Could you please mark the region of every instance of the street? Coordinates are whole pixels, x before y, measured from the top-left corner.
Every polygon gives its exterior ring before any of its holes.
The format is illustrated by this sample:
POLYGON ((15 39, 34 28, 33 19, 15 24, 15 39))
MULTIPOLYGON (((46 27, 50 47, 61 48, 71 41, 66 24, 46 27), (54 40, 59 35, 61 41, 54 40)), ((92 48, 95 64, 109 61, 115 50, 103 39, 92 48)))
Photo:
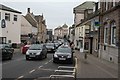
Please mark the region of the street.
POLYGON ((48 53, 47 58, 42 60, 34 60, 26 61, 25 56, 26 55, 24 55, 19 52, 20 53, 15 53, 13 58, 14 59, 10 60, 3 61, 2 70, 2 74, 3 76, 1 77, 6 78, 12 78, 16 79, 27 78, 35 79, 40 78, 49 78, 50 75, 54 74, 54 69, 55 71, 58 67, 59 66, 74 66, 71 64, 57 64, 52 62, 52 59, 53 53, 48 53))
MULTIPOLYGON (((52 62, 52 59, 53 53, 48 53, 47 58, 42 60, 34 60, 26 61, 25 56, 26 55, 19 53, 21 52, 16 52, 14 55, 13 59, 11 60, 9 60, 3 61, 2 70, 3 70, 2 73, 2 77, 5 78, 10 78, 14 79, 12 78, 19 80, 19 79, 23 79, 28 78, 34 80, 32 79, 49 78, 51 74, 52 75, 53 75, 55 70, 57 70, 58 66, 74 66, 74 64, 56 64, 52 62)), ((96 58, 93 56, 88 55, 88 59, 85 61, 83 58, 82 54, 81 54, 77 51, 75 51, 74 56, 78 57, 77 58, 77 78, 117 78, 118 76, 118 68, 115 64, 100 60, 97 58, 96 58), (107 65, 109 64, 110 66, 107 65)))

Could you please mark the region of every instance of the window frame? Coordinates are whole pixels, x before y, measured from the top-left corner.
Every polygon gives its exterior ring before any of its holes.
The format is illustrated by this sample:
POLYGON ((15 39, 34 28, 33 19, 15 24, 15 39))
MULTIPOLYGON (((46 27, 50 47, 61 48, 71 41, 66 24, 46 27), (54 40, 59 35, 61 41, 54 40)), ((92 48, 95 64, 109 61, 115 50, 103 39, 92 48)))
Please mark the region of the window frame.
POLYGON ((14 15, 13 20, 16 21, 18 20, 18 15, 14 15))
POLYGON ((105 24, 104 27, 104 44, 108 44, 108 24, 105 24), (106 31, 107 31, 107 32, 106 33, 106 31))
POLYGON ((5 13, 5 19, 6 21, 10 21, 10 13, 5 13), (8 20, 7 18, 8 16, 8 20))
POLYGON ((111 44, 112 46, 116 46, 116 26, 115 22, 112 22, 111 25, 111 44), (114 27, 115 31, 113 33, 113 29, 114 27), (114 39, 114 40, 113 41, 113 39, 114 39))

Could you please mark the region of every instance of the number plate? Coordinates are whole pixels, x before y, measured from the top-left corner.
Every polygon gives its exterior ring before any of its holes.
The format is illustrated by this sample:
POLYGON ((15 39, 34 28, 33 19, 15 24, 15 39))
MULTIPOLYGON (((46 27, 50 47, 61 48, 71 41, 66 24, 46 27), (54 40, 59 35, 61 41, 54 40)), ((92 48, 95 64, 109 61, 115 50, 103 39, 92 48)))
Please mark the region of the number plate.
POLYGON ((59 60, 66 60, 66 58, 59 58, 59 60))
POLYGON ((30 55, 30 57, 35 57, 35 55, 30 55))

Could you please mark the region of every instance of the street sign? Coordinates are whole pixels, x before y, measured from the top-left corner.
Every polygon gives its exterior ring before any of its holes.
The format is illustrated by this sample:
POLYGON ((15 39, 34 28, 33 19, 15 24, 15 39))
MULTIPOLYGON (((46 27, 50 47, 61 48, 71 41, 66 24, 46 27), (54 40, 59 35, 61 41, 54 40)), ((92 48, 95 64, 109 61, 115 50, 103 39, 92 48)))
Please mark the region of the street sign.
POLYGON ((2 19, 1 23, 1 27, 4 28, 6 27, 6 24, 5 19, 2 19))

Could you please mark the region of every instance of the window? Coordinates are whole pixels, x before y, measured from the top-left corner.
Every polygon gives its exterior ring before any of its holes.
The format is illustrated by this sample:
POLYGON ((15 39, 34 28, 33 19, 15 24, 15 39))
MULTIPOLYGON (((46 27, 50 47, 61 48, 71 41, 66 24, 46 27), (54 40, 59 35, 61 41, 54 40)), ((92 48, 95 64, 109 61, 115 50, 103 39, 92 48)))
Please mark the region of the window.
POLYGON ((98 43, 96 38, 96 50, 98 50, 98 43))
POLYGON ((108 43, 108 29, 107 25, 105 25, 104 34, 104 43, 108 43))
POLYGON ((111 44, 116 45, 116 26, 114 21, 111 25, 111 44))
POLYGON ((115 4, 115 0, 113 0, 113 4, 112 4, 114 8, 115 4))
POLYGON ((88 50, 89 48, 89 43, 87 42, 85 42, 84 47, 85 50, 88 50))
POLYGON ((9 13, 5 13, 5 20, 10 21, 10 14, 9 13))
POLYGON ((0 44, 6 43, 6 37, 0 37, 0 44))
POLYGON ((17 21, 17 15, 14 15, 14 21, 17 21))
POLYGON ((108 10, 108 1, 106 1, 106 10, 108 10))

